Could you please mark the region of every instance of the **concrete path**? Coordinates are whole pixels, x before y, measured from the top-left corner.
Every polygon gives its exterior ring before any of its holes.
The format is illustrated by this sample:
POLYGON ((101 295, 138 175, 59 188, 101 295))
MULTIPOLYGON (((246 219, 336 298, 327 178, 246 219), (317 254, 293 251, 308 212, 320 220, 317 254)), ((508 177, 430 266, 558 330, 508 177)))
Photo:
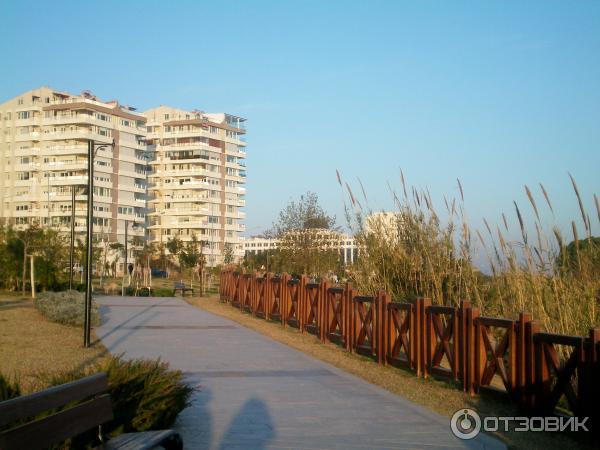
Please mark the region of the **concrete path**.
POLYGON ((125 357, 159 357, 185 372, 190 382, 201 389, 194 397, 193 405, 180 414, 176 427, 183 437, 186 449, 329 449, 504 448, 498 441, 483 435, 472 441, 461 441, 451 434, 448 419, 428 411, 406 400, 228 320, 193 307, 179 299, 163 298, 99 297, 104 324, 96 329, 96 334, 111 353, 125 353, 125 357))

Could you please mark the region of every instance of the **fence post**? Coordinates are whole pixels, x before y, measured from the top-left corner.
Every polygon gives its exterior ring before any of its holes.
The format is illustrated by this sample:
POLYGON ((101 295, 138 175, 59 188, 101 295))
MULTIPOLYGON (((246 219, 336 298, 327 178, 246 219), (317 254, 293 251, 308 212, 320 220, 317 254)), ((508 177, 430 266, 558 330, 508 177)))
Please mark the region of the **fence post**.
POLYGON ((319 293, 318 295, 320 296, 318 306, 319 317, 318 321, 319 329, 319 337, 322 343, 326 341, 327 317, 326 309, 327 307, 327 291, 329 287, 327 281, 322 280, 320 284, 319 293))
POLYGON ((244 309, 243 308, 243 300, 242 302, 243 297, 243 293, 245 285, 243 273, 242 275, 241 273, 237 275, 238 281, 237 285, 238 299, 240 310, 244 309))
POLYGON ((468 391, 471 396, 475 395, 476 387, 476 366, 475 362, 476 348, 476 320, 479 315, 479 309, 470 307, 467 311, 466 335, 467 357, 466 367, 467 369, 467 387, 468 391))
POLYGON ((378 301, 378 314, 377 327, 378 331, 377 336, 378 336, 377 345, 377 356, 379 364, 386 365, 389 333, 387 315, 388 315, 387 306, 389 302, 389 294, 383 290, 379 292, 378 301))
POLYGON ((306 319, 307 301, 307 297, 306 286, 309 280, 307 275, 302 275, 298 287, 298 315, 299 327, 302 334, 306 333, 305 332, 304 327, 306 319))
POLYGON ((530 385, 530 394, 529 403, 534 411, 540 411, 543 406, 543 383, 547 381, 548 375, 541 343, 534 341, 535 334, 540 331, 540 324, 536 321, 532 321, 527 324, 526 332, 527 334, 527 374, 530 385))
POLYGON ((352 353, 354 346, 355 333, 354 331, 356 327, 353 305, 354 301, 354 291, 350 282, 346 282, 343 295, 340 300, 342 303, 343 314, 342 319, 344 323, 342 325, 342 332, 345 336, 344 339, 346 350, 352 353))
POLYGON ((531 322, 533 318, 531 314, 527 312, 520 312, 518 322, 516 333, 516 352, 517 356, 516 363, 516 377, 514 398, 521 407, 528 410, 526 389, 527 383, 527 335, 526 331, 527 323, 531 322))
POLYGON ((412 335, 411 336, 414 343, 414 362, 417 376, 424 376, 423 370, 424 338, 424 334, 423 325, 424 321, 422 316, 423 312, 423 298, 416 298, 414 301, 414 320, 412 324, 411 331, 412 335))
POLYGON ((435 348, 435 336, 432 324, 431 314, 429 314, 427 310, 430 305, 431 307, 431 300, 427 298, 423 298, 423 310, 422 314, 423 324, 423 357, 423 375, 426 379, 430 374, 430 367, 432 363, 432 358, 433 348, 435 348))
POLYGON ((281 277, 280 294, 280 313, 282 325, 285 328, 287 325, 288 303, 288 298, 289 290, 288 281, 292 278, 288 273, 283 273, 281 277))
POLYGON ((258 286, 257 276, 257 272, 255 271, 254 271, 250 280, 251 284, 250 297, 250 311, 251 315, 256 316, 256 301, 258 286))
POLYGON ((459 359, 459 376, 462 383, 462 388, 465 393, 468 389, 468 371, 469 351, 467 330, 468 318, 467 316, 468 312, 472 307, 469 301, 464 300, 460 302, 459 313, 459 331, 458 335, 459 359))
POLYGON ((481 380, 487 359, 487 353, 484 344, 483 339, 482 326, 475 317, 473 321, 474 337, 474 372, 473 370, 474 377, 473 384, 475 392, 479 393, 481 385, 481 380))
POLYGON ((582 417, 589 417, 591 422, 591 431, 596 439, 600 439, 600 413, 598 410, 600 403, 600 328, 594 328, 589 330, 589 334, 584 347, 585 351, 582 369, 579 373, 578 390, 579 397, 581 400, 581 410, 576 414, 582 417))

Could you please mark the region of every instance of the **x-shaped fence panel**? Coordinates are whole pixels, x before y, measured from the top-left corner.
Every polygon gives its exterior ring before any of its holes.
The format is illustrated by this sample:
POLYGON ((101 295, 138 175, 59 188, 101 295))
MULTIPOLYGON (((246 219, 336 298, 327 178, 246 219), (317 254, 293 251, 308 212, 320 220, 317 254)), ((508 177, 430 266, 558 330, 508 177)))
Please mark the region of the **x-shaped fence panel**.
POLYGON ((583 369, 585 338, 577 336, 554 335, 547 333, 536 333, 533 339, 536 347, 536 354, 535 371, 537 384, 536 397, 536 408, 542 413, 553 414, 560 401, 564 397, 569 408, 575 415, 579 414, 585 400, 581 394, 579 381, 581 377, 579 372, 583 369), (557 350, 558 346, 562 346, 563 352, 563 358, 561 359, 557 350))
POLYGON ((300 328, 300 299, 301 293, 300 284, 300 280, 296 279, 292 279, 287 281, 287 294, 286 307, 285 322, 286 324, 296 328, 300 328))
POLYGON ((507 392, 512 395, 516 386, 517 378, 517 322, 512 320, 479 316, 475 320, 476 331, 475 352, 475 385, 477 390, 482 387, 501 388, 492 382, 497 374, 507 392))
POLYGON ((266 317, 266 303, 268 279, 261 277, 256 279, 255 296, 254 314, 259 317, 264 318, 266 317))
POLYGON ((326 338, 332 342, 342 345, 346 345, 344 330, 344 315, 345 311, 344 306, 344 296, 345 292, 344 288, 332 287, 327 289, 326 298, 326 338))
POLYGON ((387 362, 392 365, 414 368, 414 356, 416 340, 413 333, 415 310, 414 304, 409 303, 392 302, 387 305, 388 312, 389 350, 387 356, 387 362))
POLYGON ((307 283, 305 287, 306 294, 305 301, 305 310, 304 327, 305 331, 318 336, 321 337, 322 309, 322 285, 318 283, 307 283))
POLYGON ((458 379, 458 332, 456 308, 447 306, 430 306, 426 308, 426 352, 427 374, 432 374, 450 377, 454 379, 458 379))
POLYGON ((253 284, 254 276, 251 274, 243 274, 243 282, 242 295, 240 301, 240 309, 247 311, 252 311, 252 302, 253 284))
POLYGON ((376 348, 375 321, 375 314, 377 303, 377 297, 363 296, 355 296, 353 300, 354 306, 354 312, 356 332, 354 345, 356 352, 371 357, 375 356, 376 348))
POLYGON ((270 294, 270 304, 268 304, 268 318, 279 321, 281 320, 281 299, 283 290, 282 287, 285 282, 281 277, 274 277, 271 281, 271 288, 272 292, 270 294))
POLYGON ((235 281, 233 285, 233 294, 231 302, 233 306, 238 307, 240 306, 242 294, 243 280, 242 276, 239 275, 235 277, 235 281))

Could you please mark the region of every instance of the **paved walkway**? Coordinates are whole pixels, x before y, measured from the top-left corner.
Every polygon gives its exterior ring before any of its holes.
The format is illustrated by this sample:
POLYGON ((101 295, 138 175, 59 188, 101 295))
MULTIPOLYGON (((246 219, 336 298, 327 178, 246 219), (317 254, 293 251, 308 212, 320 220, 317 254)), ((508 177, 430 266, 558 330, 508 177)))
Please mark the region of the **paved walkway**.
POLYGON ((191 406, 180 414, 176 427, 183 437, 186 449, 335 449, 458 448, 503 448, 497 441, 482 435, 473 441, 461 441, 452 435, 449 428, 449 420, 282 344, 273 341, 236 323, 193 307, 177 298, 141 298, 99 297, 104 324, 95 331, 111 353, 125 353, 125 357, 159 357, 185 372, 189 380, 200 388, 191 406))

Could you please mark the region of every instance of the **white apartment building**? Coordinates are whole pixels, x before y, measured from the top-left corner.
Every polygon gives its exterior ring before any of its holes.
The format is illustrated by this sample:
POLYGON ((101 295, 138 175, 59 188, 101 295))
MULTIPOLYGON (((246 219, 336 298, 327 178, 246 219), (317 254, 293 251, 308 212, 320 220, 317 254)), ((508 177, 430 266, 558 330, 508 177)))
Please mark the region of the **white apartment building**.
MULTIPOLYGON (((327 232, 327 234, 333 237, 331 248, 338 250, 340 254, 340 257, 346 265, 354 263, 358 256, 358 248, 354 238, 343 233, 327 232)), ((271 250, 276 250, 279 246, 280 242, 278 239, 274 239, 261 237, 251 237, 245 239, 242 243, 245 255, 257 254, 271 250)))
MULTIPOLYGON (((25 93, 0 105, 0 213, 2 220, 19 227, 36 221, 42 226, 50 226, 64 232, 70 232, 72 190, 76 192, 75 213, 75 231, 84 235, 86 227, 87 195, 87 164, 88 142, 91 138, 98 144, 116 144, 98 150, 94 162, 94 234, 99 239, 124 242, 125 220, 144 224, 147 205, 145 143, 145 117, 129 107, 119 105, 118 101, 102 102, 89 93, 74 95, 43 87, 25 93)), ((130 236, 144 237, 144 229, 129 229, 130 236)))
MULTIPOLYGON (((22 227, 35 222, 69 233, 71 221, 71 192, 75 190, 75 232, 80 239, 85 237, 87 210, 87 146, 90 139, 97 144, 115 144, 98 150, 94 159, 94 236, 105 241, 125 243, 125 223, 128 227, 129 254, 128 259, 132 261, 133 237, 161 241, 177 236, 185 241, 193 234, 206 243, 202 249, 210 266, 220 263, 225 246, 230 244, 238 257, 244 256, 239 239, 243 230, 245 182, 245 164, 244 119, 227 114, 206 114, 195 111, 189 112, 161 106, 142 114, 115 101, 102 102, 88 92, 74 95, 43 87, 22 94, 0 105, 0 222, 22 227)), ((123 271, 123 261, 119 261, 118 271, 123 271)))
POLYGON ((161 106, 145 112, 148 132, 147 136, 148 148, 152 155, 149 192, 151 196, 150 237, 153 241, 165 242, 175 236, 186 242, 194 235, 203 242, 203 252, 210 267, 221 263, 225 246, 230 245, 237 259, 243 256, 240 236, 244 229, 243 221, 245 214, 241 210, 245 203, 245 119, 224 113, 212 114, 195 111, 186 111, 165 106, 161 106))

